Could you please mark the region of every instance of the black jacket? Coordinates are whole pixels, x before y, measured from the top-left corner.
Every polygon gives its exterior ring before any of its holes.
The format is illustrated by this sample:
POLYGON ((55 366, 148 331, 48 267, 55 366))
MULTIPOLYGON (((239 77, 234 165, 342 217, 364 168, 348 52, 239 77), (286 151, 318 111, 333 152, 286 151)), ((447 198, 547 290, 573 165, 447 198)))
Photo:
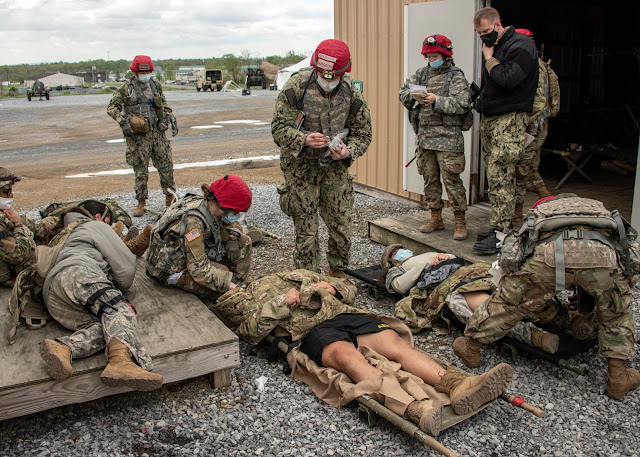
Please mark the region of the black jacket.
POLYGON ((512 25, 505 30, 499 42, 494 48, 494 57, 501 63, 493 67, 490 74, 483 64, 481 91, 476 107, 478 112, 485 115, 499 115, 511 112, 521 112, 530 113, 533 108, 533 103, 538 84, 538 60, 537 49, 530 38, 515 31, 512 25))

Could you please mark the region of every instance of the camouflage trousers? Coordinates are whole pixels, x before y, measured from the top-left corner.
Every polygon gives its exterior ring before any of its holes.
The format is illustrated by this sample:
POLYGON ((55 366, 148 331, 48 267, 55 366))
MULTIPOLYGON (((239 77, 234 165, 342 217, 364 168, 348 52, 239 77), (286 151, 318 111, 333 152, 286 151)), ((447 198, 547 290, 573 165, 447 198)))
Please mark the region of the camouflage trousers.
POLYGON ((343 270, 348 267, 351 244, 351 216, 354 199, 352 179, 345 165, 340 160, 327 167, 319 166, 317 160, 294 159, 287 163, 281 161, 285 182, 279 188, 281 210, 293 219, 295 234, 294 265, 296 269, 305 269, 318 272, 321 256, 319 246, 319 229, 318 212, 322 218, 328 230, 327 262, 333 270, 343 270))
POLYGON ((488 185, 488 191, 491 208, 490 226, 504 230, 510 225, 515 213, 517 174, 528 175, 528 165, 523 159, 526 124, 528 119, 526 114, 513 112, 497 116, 482 116, 480 134, 486 165, 486 173, 488 185))
POLYGON ((133 167, 134 175, 134 189, 137 200, 146 200, 148 197, 148 189, 147 185, 149 170, 148 171, 150 159, 158 172, 160 179, 160 185, 165 195, 168 195, 168 189, 175 191, 171 145, 167 139, 165 133, 157 129, 155 129, 146 134, 135 134, 126 138, 126 163, 133 167))
POLYGON ((535 139, 525 150, 525 154, 531 154, 531 164, 528 181, 526 186, 527 190, 535 190, 540 187, 545 185, 544 181, 541 176, 538 169, 539 169, 541 158, 541 150, 548 134, 548 120, 545 120, 542 126, 538 131, 538 134, 535 139), (532 153, 527 152, 528 148, 532 150, 532 153))
MULTIPOLYGON (((556 269, 547 265, 542 257, 535 254, 526 260, 517 274, 502 277, 499 288, 490 299, 478 307, 470 319, 465 331, 466 336, 485 344, 494 342, 506 335, 513 327, 530 313, 535 313, 549 300, 555 295, 556 269)), ((632 297, 629 281, 624 277, 619 269, 599 268, 580 269, 566 268, 566 285, 579 285, 596 300, 596 316, 599 322, 598 333, 600 352, 605 357, 629 360, 633 357, 636 337, 634 323, 630 305, 632 297)), ((545 248, 545 243, 536 248, 536 252, 545 248)))
POLYGON ((431 150, 418 147, 416 150, 417 164, 417 170, 423 176, 425 201, 430 209, 439 209, 443 207, 442 192, 442 182, 444 184, 450 204, 454 211, 466 211, 467 207, 466 200, 466 191, 460 175, 464 170, 465 166, 465 158, 464 153, 431 150))
POLYGON ((64 327, 74 331, 72 335, 55 338, 71 348, 73 359, 87 357, 107 348, 112 338, 116 338, 128 347, 138 364, 145 370, 151 370, 153 366, 150 356, 137 337, 137 317, 135 309, 127 302, 121 300, 115 303, 112 309, 106 309, 100 320, 96 317, 101 306, 121 294, 101 270, 83 265, 76 265, 68 268, 57 274, 44 295, 47 309, 53 318, 64 327), (103 288, 109 288, 96 299, 91 298, 103 288))

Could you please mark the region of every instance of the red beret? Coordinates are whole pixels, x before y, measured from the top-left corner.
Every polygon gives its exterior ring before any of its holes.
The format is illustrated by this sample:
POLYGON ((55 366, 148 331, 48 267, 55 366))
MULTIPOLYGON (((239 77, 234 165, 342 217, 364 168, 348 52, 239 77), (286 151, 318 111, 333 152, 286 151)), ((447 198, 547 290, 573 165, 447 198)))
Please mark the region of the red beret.
POLYGON ((438 52, 444 55, 448 56, 452 56, 453 50, 452 43, 450 39, 443 35, 436 34, 436 35, 429 36, 424 40, 422 49, 421 54, 434 53, 438 52))
POLYGON ((530 30, 522 28, 517 28, 519 29, 515 29, 515 32, 522 34, 531 38, 532 42, 536 43, 535 42, 533 37, 533 33, 530 30))
POLYGON ((233 175, 227 175, 211 183, 209 190, 214 195, 220 206, 240 212, 246 212, 252 204, 252 193, 248 186, 239 176, 233 175))
POLYGON ((134 72, 145 71, 153 71, 154 69, 153 63, 150 57, 142 55, 137 55, 131 63, 130 70, 134 72))
POLYGON ((333 77, 337 77, 351 70, 351 60, 349 48, 344 42, 336 39, 329 39, 321 42, 316 49, 312 56, 311 62, 311 66, 321 73, 324 73, 333 77))
POLYGON ((532 209, 535 209, 537 206, 546 202, 554 200, 557 197, 555 196, 548 196, 538 200, 533 206, 532 209))

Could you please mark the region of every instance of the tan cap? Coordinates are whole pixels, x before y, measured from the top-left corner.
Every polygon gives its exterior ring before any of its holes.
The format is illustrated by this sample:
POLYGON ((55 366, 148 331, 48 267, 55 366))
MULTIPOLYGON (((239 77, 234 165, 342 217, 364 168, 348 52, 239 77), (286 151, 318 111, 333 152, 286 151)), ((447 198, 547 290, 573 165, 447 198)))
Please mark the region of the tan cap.
POLYGON ((0 166, 0 189, 11 188, 15 182, 22 180, 22 177, 16 176, 8 169, 0 166))
POLYGON ((384 249, 382 254, 380 263, 383 274, 386 276, 389 269, 389 263, 396 250, 404 247, 400 244, 393 244, 384 249))

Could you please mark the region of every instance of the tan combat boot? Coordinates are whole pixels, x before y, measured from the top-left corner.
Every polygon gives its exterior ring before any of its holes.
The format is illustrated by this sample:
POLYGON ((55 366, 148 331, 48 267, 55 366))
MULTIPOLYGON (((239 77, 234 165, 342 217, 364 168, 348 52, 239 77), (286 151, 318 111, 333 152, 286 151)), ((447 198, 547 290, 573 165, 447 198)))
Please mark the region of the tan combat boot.
POLYGON ((587 314, 583 314, 573 310, 571 313, 571 318, 570 329, 573 335, 576 340, 585 340, 589 338, 598 325, 598 322, 594 311, 587 314))
POLYGON ((327 276, 341 279, 346 279, 346 275, 343 270, 335 270, 330 267, 328 272, 327 275, 327 276))
POLYGON ((501 363, 484 374, 477 376, 465 376, 453 367, 449 366, 446 373, 441 379, 440 383, 435 387, 435 390, 446 394, 450 397, 451 405, 455 413, 459 415, 468 414, 476 410, 484 404, 495 399, 505 391, 511 380, 513 375, 513 369, 509 364, 501 363))
POLYGON ((140 234, 139 230, 137 226, 133 225, 134 226, 130 227, 126 235, 123 239, 124 242, 129 241, 135 238, 140 234))
POLYGON ((557 352, 559 344, 559 337, 558 335, 535 328, 531 330, 531 337, 532 345, 550 354, 554 354, 557 352))
POLYGON ((454 240, 463 240, 467 239, 468 235, 466 227, 465 216, 465 211, 454 211, 455 225, 455 229, 453 237, 454 240))
POLYGON ((414 401, 409 404, 405 412, 405 418, 410 420, 418 425, 422 431, 434 437, 438 435, 442 427, 443 406, 435 407, 434 408, 432 400, 426 399, 427 400, 414 401))
POLYGON ((142 232, 140 233, 134 238, 128 241, 125 241, 125 243, 132 253, 134 253, 138 257, 142 256, 147 249, 150 243, 150 235, 152 227, 152 224, 147 224, 142 232))
POLYGON ((512 222, 514 229, 518 229, 523 223, 523 208, 524 204, 522 203, 516 203, 514 215, 512 222))
POLYGON ((47 371, 52 378, 56 380, 63 380, 69 378, 73 372, 71 363, 72 359, 71 349, 66 345, 50 339, 44 339, 40 344, 40 353, 47 366, 47 371))
POLYGON ((165 200, 165 204, 167 208, 168 207, 176 201, 174 195, 170 194, 166 194, 165 200))
POLYGON ((608 358, 608 380, 606 390, 606 394, 613 399, 620 399, 626 395, 631 390, 637 388, 640 384, 640 374, 636 369, 626 367, 626 361, 621 359, 608 358))
POLYGON ((551 194, 544 183, 535 188, 535 191, 538 195, 539 199, 551 196, 551 194))
POLYGON ((127 346, 117 339, 112 337, 108 347, 108 363, 101 375, 101 381, 106 385, 112 387, 127 387, 134 390, 145 391, 155 390, 161 387, 163 382, 163 377, 158 374, 149 372, 136 365, 132 360, 132 356, 127 346))
POLYGON ((472 368, 480 366, 481 362, 481 353, 482 343, 472 339, 464 337, 457 337, 453 344, 454 353, 464 361, 465 365, 472 368))
POLYGON ((135 217, 139 217, 143 215, 145 211, 146 201, 147 200, 138 200, 138 206, 134 209, 133 216, 135 217))
POLYGON ((125 224, 121 221, 117 221, 112 227, 114 231, 118 236, 122 238, 122 234, 124 230, 125 226, 125 224))
POLYGON ((431 219, 426 223, 419 227, 419 231, 423 233, 428 233, 432 232, 436 230, 443 230, 445 227, 442 218, 442 209, 432 209, 430 211, 431 215, 431 219))

